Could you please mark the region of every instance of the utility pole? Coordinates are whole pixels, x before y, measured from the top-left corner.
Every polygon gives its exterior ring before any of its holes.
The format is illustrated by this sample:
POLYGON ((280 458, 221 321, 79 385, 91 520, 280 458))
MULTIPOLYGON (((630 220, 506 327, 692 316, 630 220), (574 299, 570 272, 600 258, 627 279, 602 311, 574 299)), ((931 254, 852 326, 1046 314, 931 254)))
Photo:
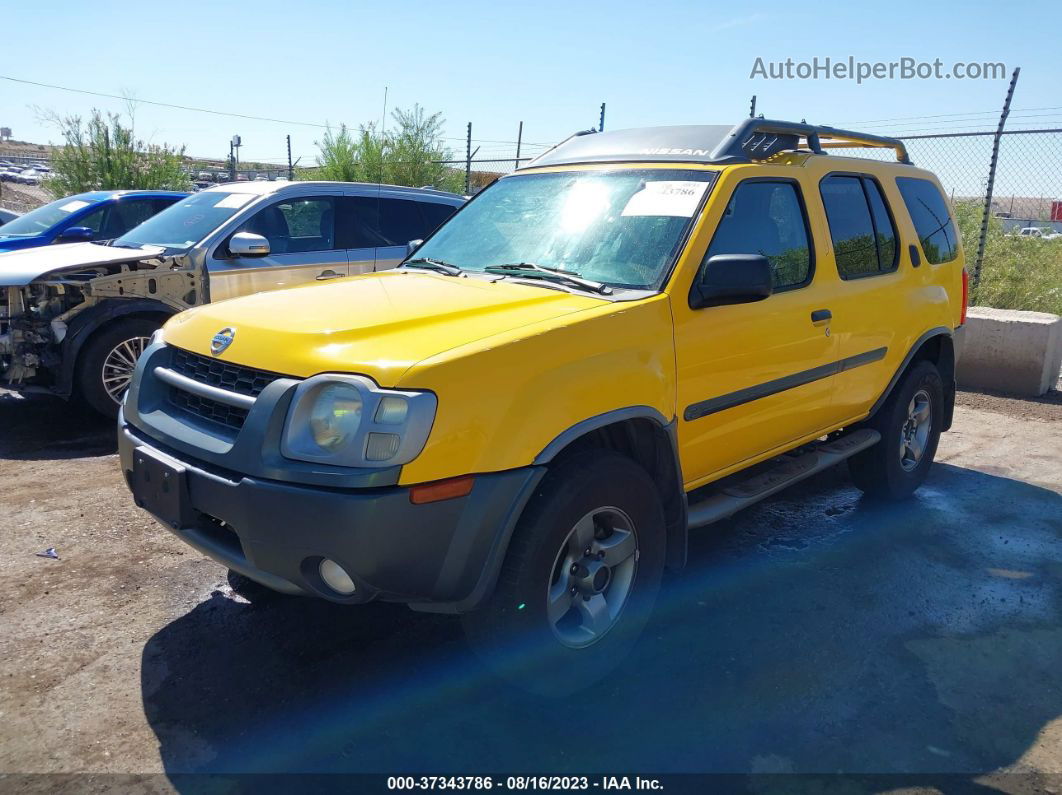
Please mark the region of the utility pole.
POLYGON ((1001 139, 1006 121, 1010 111, 1011 102, 1020 71, 1020 67, 1015 67, 1005 99, 1003 108, 993 140, 993 145, 986 188, 986 192, 984 209, 976 259, 971 281, 975 288, 979 282, 980 273, 985 249, 993 194, 994 182, 1001 139))
POLYGON ((387 101, 388 101, 388 86, 385 86, 384 94, 383 107, 383 111, 381 119, 381 139, 386 129, 387 101))
POLYGON ((750 108, 750 112, 749 117, 754 119, 756 112, 756 102, 757 98, 756 95, 752 95, 751 99, 750 108))
POLYGON ((230 144, 230 171, 231 181, 236 181, 236 172, 238 165, 238 151, 242 143, 241 137, 238 135, 233 135, 230 144))
POLYGON ((287 146, 288 174, 289 181, 293 181, 293 168, 291 150, 291 143, 290 134, 286 136, 287 146))
POLYGON ((520 159, 522 136, 522 131, 523 123, 521 120, 519 123, 517 140, 516 145, 516 155, 514 165, 514 169, 518 169, 520 165, 520 159))
POLYGON ((598 132, 604 132, 605 114, 606 104, 603 102, 600 107, 600 112, 599 125, 598 132))

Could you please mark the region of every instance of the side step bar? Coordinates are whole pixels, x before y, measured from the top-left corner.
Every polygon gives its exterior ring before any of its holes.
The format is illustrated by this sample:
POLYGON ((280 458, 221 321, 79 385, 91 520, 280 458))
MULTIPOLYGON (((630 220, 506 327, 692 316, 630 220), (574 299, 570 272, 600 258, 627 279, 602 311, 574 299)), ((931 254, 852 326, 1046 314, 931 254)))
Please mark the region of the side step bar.
POLYGON ((797 482, 824 470, 877 443, 881 437, 877 431, 865 427, 827 442, 818 443, 800 455, 783 457, 775 466, 745 479, 727 483, 714 493, 688 508, 688 528, 704 526, 725 518, 797 482))

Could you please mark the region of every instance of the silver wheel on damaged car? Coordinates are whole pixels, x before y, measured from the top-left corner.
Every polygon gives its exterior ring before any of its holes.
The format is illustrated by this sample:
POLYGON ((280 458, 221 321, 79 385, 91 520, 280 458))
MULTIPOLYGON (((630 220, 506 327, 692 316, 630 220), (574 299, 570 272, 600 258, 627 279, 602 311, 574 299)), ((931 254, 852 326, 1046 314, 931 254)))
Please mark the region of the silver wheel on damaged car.
POLYGON ((932 402, 929 394, 925 389, 921 389, 912 397, 907 410, 907 417, 901 428, 899 454, 903 470, 909 472, 914 470, 921 460, 928 442, 932 425, 932 402))
POLYGON ((546 595, 546 614, 554 634, 561 643, 571 648, 583 648, 600 640, 617 622, 630 594, 638 559, 638 542, 633 522, 627 514, 615 507, 601 507, 586 514, 573 527, 557 553, 546 595))
POLYGON ((120 404, 125 392, 128 388, 135 370, 137 360, 149 343, 149 337, 138 336, 129 339, 123 340, 113 347, 105 357, 102 365, 101 376, 103 389, 116 404, 120 404))

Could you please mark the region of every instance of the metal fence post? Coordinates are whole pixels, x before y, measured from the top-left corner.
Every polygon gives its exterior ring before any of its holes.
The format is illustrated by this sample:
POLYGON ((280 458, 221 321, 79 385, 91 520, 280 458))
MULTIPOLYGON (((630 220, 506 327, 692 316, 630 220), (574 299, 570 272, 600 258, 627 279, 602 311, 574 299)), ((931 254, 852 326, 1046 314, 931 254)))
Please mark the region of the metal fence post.
POLYGON ((466 157, 465 192, 466 195, 470 194, 471 180, 471 160, 472 124, 470 121, 467 126, 466 157))
POLYGON ((972 287, 978 286, 985 249, 991 211, 992 198, 1000 144, 1006 120, 1008 116, 1015 87, 1020 71, 1020 67, 1016 67, 1013 72, 996 132, 994 136, 988 176, 982 221, 977 252, 972 279, 972 287))

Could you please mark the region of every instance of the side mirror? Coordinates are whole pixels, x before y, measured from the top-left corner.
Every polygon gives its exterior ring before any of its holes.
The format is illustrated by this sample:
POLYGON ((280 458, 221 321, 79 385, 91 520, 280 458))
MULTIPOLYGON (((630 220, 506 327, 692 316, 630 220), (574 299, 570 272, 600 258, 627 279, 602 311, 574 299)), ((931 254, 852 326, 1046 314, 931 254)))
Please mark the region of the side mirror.
POLYGON ((407 242, 406 253, 407 258, 413 254, 423 243, 423 239, 415 239, 407 242))
POLYGON ((767 258, 761 255, 743 254, 725 254, 711 257, 703 268, 699 281, 694 284, 690 297, 690 306, 694 309, 711 306, 756 302, 768 298, 772 292, 772 276, 770 264, 767 258))
POLYGON ((56 242, 79 242, 90 241, 95 233, 91 228, 74 226, 76 227, 70 227, 62 231, 56 238, 56 242))
POLYGON ((269 242, 264 236, 247 232, 238 232, 231 237, 228 244, 229 253, 236 257, 259 257, 268 255, 271 251, 269 242))

